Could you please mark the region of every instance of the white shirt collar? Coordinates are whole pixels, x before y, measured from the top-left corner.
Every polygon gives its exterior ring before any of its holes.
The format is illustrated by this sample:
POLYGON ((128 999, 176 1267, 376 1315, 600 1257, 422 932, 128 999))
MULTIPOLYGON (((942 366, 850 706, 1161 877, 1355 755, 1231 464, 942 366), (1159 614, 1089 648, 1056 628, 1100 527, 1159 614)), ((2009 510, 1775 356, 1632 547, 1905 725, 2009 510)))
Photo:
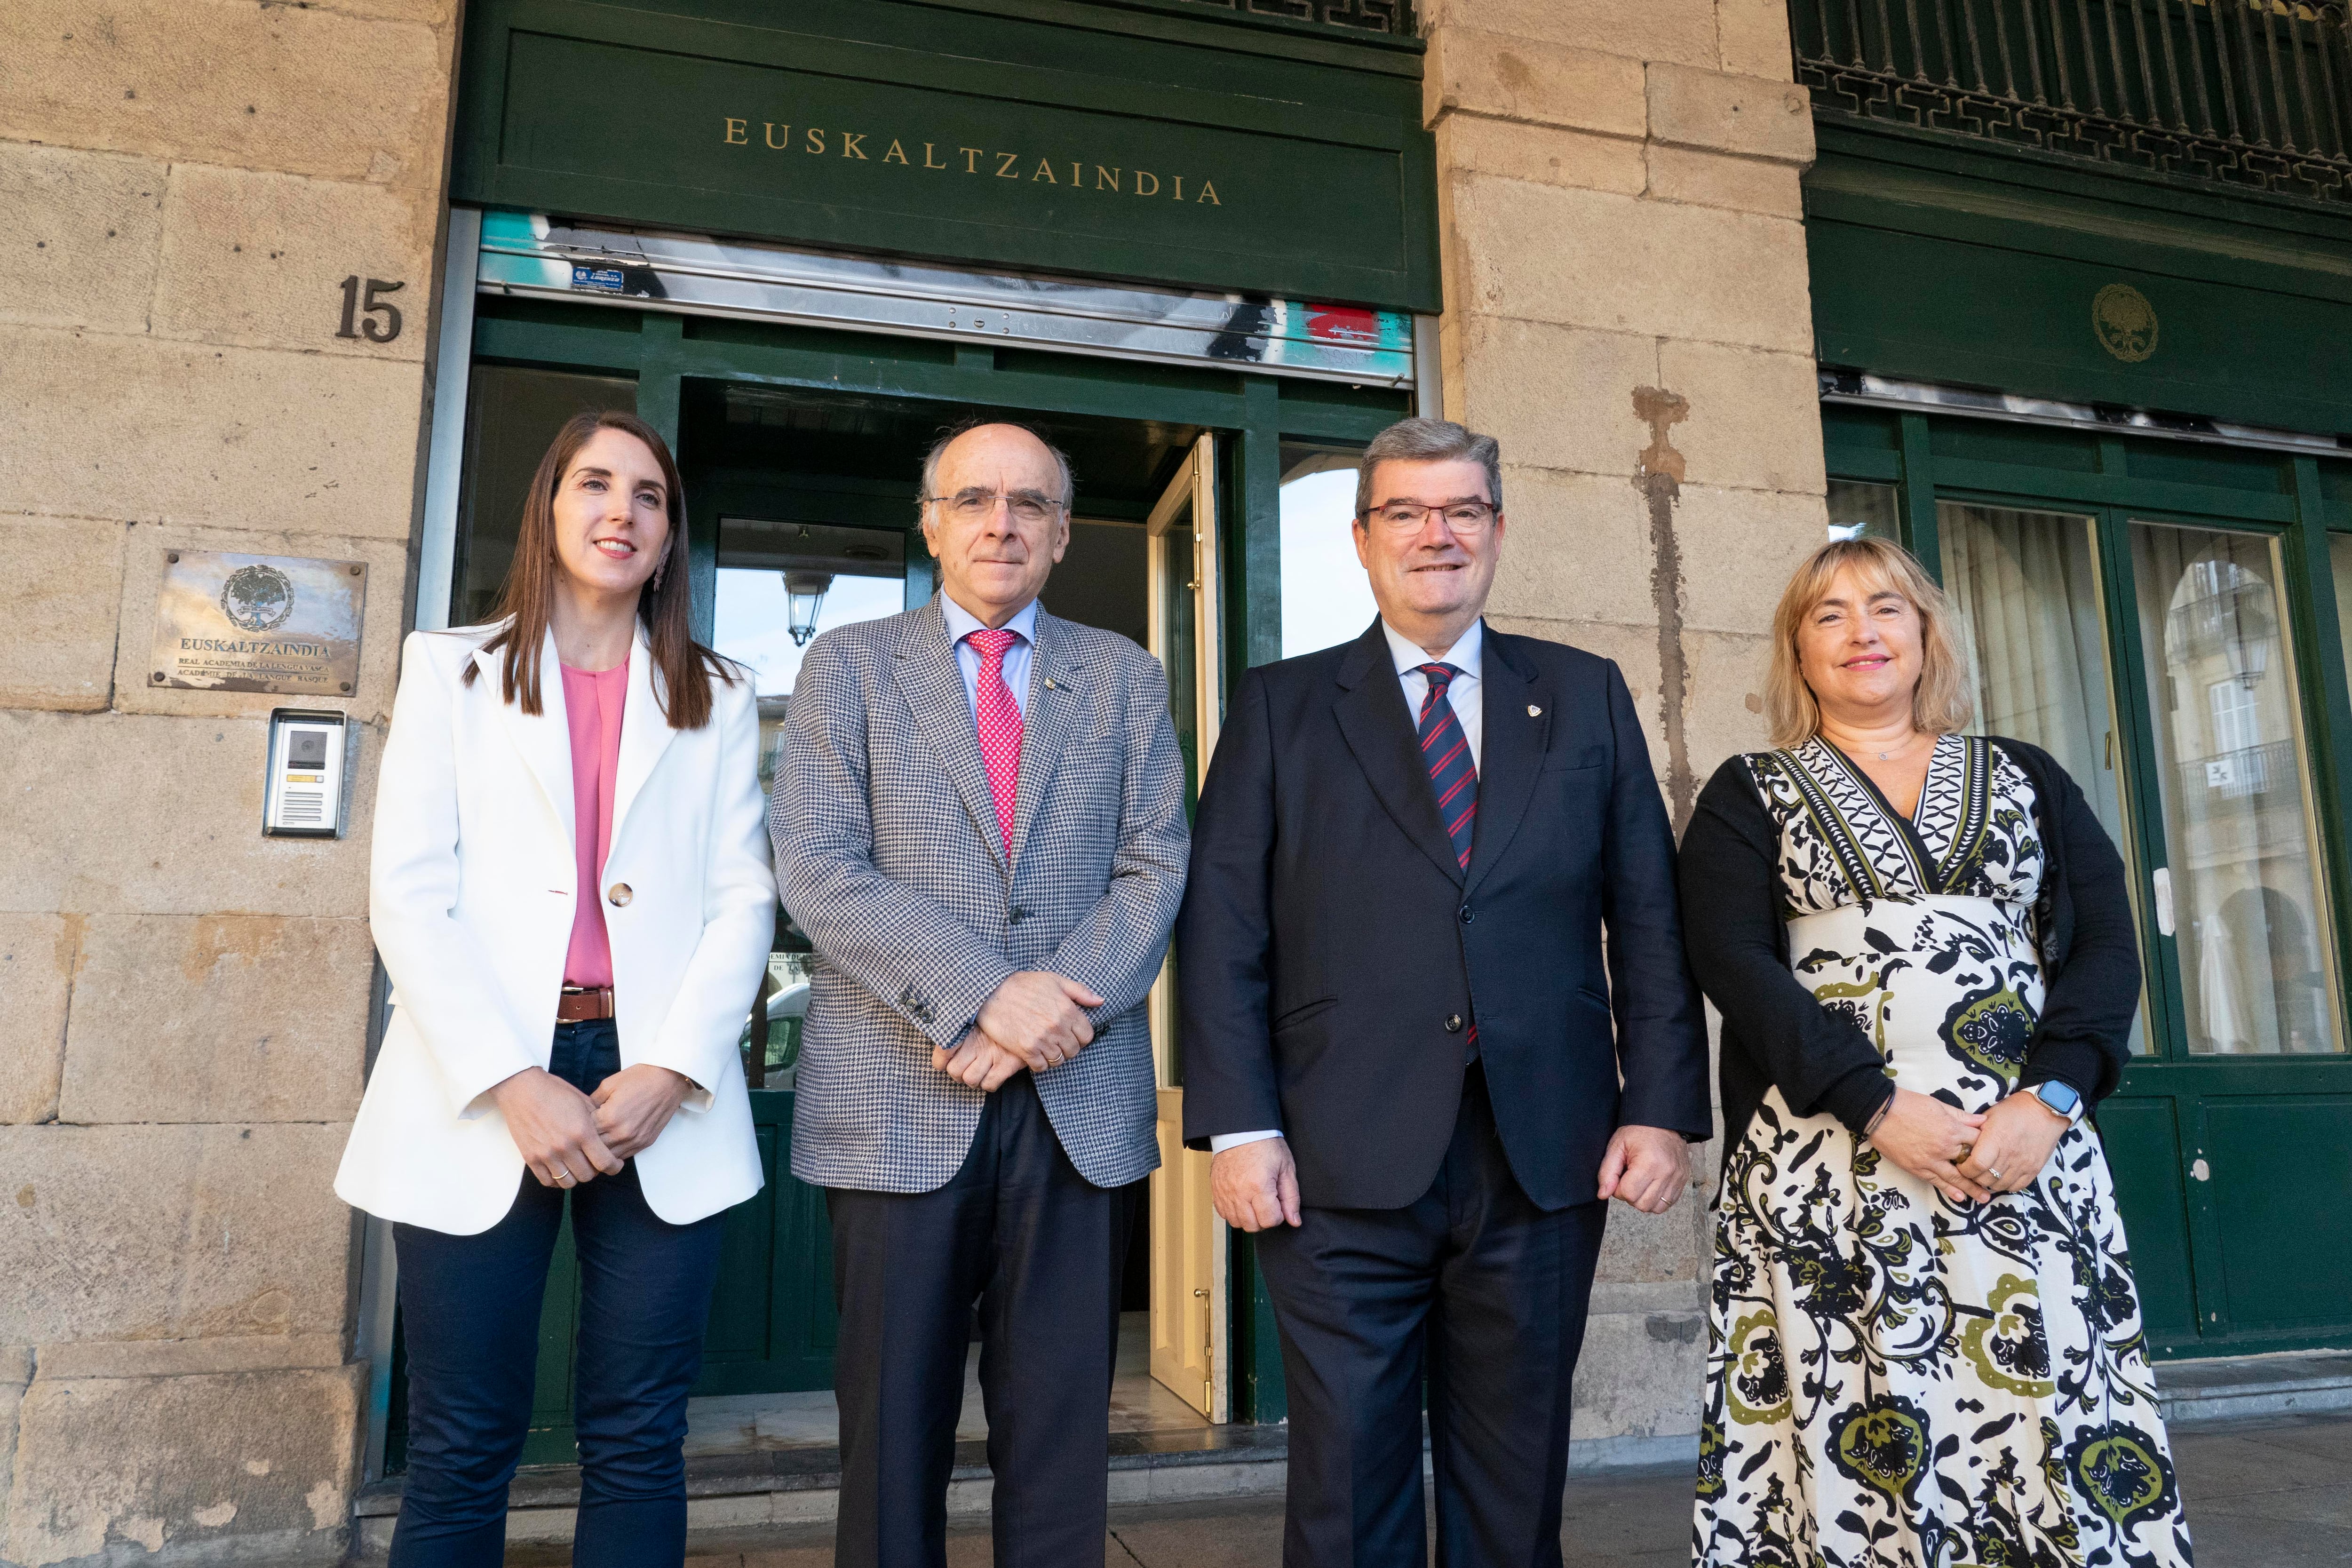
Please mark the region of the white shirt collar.
POLYGON ((1483 617, 1474 621, 1452 647, 1435 658, 1400 633, 1383 618, 1381 624, 1400 676, 1428 663, 1451 663, 1462 675, 1475 680, 1480 678, 1483 640, 1483 617))
MULTIPOLYGON (((984 623, 961 606, 951 595, 941 590, 940 603, 952 647, 960 644, 972 632, 986 629, 984 623)), ((1024 642, 1034 646, 1038 603, 1034 599, 1007 622, 1005 628, 1016 632, 1024 642)))

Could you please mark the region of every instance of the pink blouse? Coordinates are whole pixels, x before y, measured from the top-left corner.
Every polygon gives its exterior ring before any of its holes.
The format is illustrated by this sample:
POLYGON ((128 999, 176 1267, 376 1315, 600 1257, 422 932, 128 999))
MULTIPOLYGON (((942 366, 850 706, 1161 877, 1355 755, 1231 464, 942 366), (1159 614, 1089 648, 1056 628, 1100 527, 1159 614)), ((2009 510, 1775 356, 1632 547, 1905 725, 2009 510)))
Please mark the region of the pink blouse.
POLYGON ((566 984, 601 988, 614 984, 611 952, 604 910, 602 874, 610 848, 619 743, 628 686, 628 662, 598 673, 561 668, 572 754, 578 896, 564 973, 566 984))

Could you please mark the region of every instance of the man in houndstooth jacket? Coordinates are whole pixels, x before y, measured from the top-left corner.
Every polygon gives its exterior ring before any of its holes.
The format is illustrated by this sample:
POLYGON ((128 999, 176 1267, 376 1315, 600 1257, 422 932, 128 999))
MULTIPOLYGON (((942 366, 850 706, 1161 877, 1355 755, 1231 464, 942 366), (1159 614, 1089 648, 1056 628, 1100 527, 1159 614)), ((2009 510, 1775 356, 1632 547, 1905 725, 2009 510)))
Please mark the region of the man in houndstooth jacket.
POLYGON ((1099 1568, 1105 1533, 1108 1405, 1135 1182, 1158 1164, 1153 1065, 1145 1007, 1181 895, 1188 848, 1181 763, 1160 667, 1126 637, 1045 614, 1035 598, 1069 542, 1067 460, 1031 430, 991 423, 943 439, 923 466, 923 527, 942 592, 921 609, 829 632, 810 646, 796 681, 771 816, 783 902, 817 950, 798 1069, 792 1171, 825 1189, 834 1229, 843 1472, 835 1563, 929 1568, 944 1564, 945 1502, 975 1300, 980 1316, 998 1563, 1099 1568))

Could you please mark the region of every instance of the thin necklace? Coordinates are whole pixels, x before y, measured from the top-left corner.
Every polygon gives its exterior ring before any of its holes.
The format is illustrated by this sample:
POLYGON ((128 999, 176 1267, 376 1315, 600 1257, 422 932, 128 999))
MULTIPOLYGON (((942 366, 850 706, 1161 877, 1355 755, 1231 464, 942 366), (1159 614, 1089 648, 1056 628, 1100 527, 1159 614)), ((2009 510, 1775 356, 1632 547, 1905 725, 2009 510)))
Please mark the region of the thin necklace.
MULTIPOLYGON (((1919 732, 1915 731, 1911 736, 1889 749, 1875 749, 1875 759, 1884 762, 1891 761, 1893 752, 1906 750, 1919 738, 1919 732)), ((1874 748, 1865 746, 1866 751, 1874 748)))

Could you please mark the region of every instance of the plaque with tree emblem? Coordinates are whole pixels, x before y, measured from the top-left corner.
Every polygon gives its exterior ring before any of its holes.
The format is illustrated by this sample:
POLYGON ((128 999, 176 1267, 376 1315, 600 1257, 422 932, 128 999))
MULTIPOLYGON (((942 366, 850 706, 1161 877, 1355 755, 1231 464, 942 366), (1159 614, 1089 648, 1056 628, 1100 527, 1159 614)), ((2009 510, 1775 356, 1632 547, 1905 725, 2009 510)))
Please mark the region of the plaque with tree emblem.
POLYGON ((163 568, 150 683, 152 687, 348 697, 355 689, 367 571, 362 562, 168 550, 163 568))

